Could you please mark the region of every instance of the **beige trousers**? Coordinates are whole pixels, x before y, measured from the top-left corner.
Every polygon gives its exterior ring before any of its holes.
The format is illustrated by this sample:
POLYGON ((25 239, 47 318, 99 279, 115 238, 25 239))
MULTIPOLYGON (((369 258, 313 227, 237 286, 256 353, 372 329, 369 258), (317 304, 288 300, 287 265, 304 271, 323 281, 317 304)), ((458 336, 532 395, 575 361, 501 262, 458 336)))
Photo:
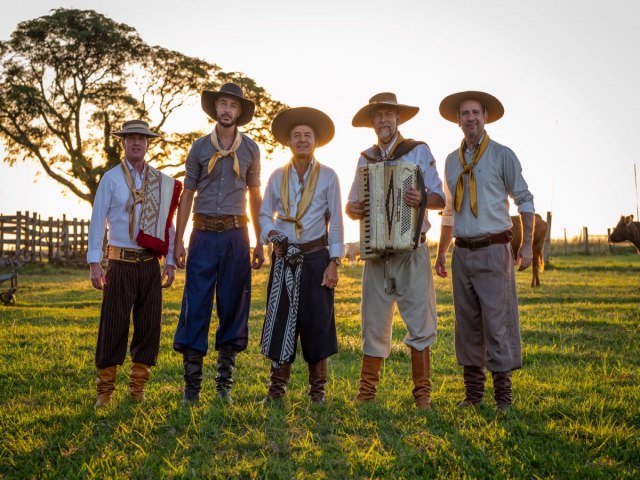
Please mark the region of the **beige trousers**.
POLYGON ((396 305, 408 331, 403 342, 421 352, 435 342, 437 324, 435 291, 428 248, 424 243, 416 251, 393 254, 383 258, 366 260, 363 275, 361 313, 363 353, 370 356, 388 358, 391 347, 393 317, 396 305))

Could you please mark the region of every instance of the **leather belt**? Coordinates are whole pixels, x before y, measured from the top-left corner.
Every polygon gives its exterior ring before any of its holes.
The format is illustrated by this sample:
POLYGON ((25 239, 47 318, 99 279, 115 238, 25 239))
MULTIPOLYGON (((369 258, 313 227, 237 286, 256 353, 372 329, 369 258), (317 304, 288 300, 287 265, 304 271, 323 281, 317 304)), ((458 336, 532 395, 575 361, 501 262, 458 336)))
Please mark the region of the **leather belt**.
POLYGON ((107 248, 107 257, 109 260, 113 260, 129 262, 142 262, 151 260, 157 257, 155 254, 149 250, 145 249, 136 249, 132 248, 116 247, 109 245, 107 248))
POLYGON ((301 244, 294 244, 304 253, 310 253, 319 249, 327 246, 328 244, 326 236, 322 236, 317 239, 301 244))
POLYGON ((208 216, 203 214, 195 213, 193 215, 193 228, 200 230, 207 231, 221 232, 246 226, 248 223, 248 218, 245 216, 225 215, 217 216, 208 216))
POLYGON ((455 244, 457 247, 466 248, 471 250, 475 250, 495 244, 502 244, 509 243, 513 237, 513 234, 511 230, 507 230, 496 234, 465 238, 461 237, 457 237, 455 240, 455 244))

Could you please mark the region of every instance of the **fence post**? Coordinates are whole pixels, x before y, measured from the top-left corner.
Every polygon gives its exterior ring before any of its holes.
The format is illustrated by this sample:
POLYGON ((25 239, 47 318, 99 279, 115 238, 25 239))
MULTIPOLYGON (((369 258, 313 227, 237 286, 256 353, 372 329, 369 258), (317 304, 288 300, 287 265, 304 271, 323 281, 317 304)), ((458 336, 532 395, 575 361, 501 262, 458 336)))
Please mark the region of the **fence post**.
POLYGON ((583 227, 584 250, 585 255, 589 255, 589 246, 588 233, 588 229, 585 225, 585 227, 583 227))
POLYGON ((53 258, 53 218, 50 216, 48 219, 48 259, 50 263, 53 258))
POLYGON ((20 252, 21 237, 22 219, 22 214, 19 210, 16 215, 16 223, 15 246, 15 252, 16 260, 19 260, 21 255, 20 252))
POLYGON ((0 216, 0 257, 1 259, 4 255, 4 217, 1 213, 0 216))
POLYGON ((543 258, 545 265, 549 265, 550 250, 552 218, 552 212, 547 211, 546 217, 547 229, 544 242, 543 249, 543 258))
POLYGON ((566 227, 564 227, 564 255, 567 256, 568 256, 568 247, 567 238, 566 227))
POLYGON ((68 223, 66 219, 66 214, 63 214, 62 225, 62 242, 63 258, 68 259, 69 257, 69 238, 68 223))
MULTIPOLYGON (((612 242, 608 241, 609 251, 609 253, 613 255, 616 252, 614 251, 615 247, 614 244, 612 242)), ((608 228, 607 231, 607 240, 608 240, 611 234, 611 228, 608 228)))

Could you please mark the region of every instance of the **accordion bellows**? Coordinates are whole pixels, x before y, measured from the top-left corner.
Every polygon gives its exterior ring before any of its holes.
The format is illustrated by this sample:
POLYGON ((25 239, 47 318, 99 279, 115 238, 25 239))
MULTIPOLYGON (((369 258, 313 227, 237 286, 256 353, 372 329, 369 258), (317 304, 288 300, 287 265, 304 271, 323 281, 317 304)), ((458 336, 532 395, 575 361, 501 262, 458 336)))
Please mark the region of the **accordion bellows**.
POLYGON ((403 200, 404 194, 409 188, 419 188, 419 171, 417 165, 410 162, 401 161, 393 164, 385 162, 372 163, 358 167, 359 183, 359 201, 364 203, 365 212, 360 222, 360 246, 362 259, 376 258, 389 251, 406 251, 415 249, 417 236, 415 230, 421 228, 418 208, 409 207, 403 200))

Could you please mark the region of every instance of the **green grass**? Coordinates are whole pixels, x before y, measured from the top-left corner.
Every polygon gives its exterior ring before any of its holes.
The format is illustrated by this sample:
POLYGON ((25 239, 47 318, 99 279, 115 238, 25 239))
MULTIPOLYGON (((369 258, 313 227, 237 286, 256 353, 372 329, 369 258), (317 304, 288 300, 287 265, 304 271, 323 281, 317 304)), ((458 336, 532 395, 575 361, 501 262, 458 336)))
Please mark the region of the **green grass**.
POLYGON ((494 408, 490 383, 484 406, 462 411, 455 407, 463 395, 461 368, 454 362, 452 293, 449 281, 436 278, 440 335, 433 348, 433 413, 420 412, 412 404, 409 351, 401 341, 406 331, 399 317, 395 320, 393 352, 385 364, 376 403, 354 405, 361 358, 359 316, 361 265, 343 267, 336 302, 340 352, 330 359, 327 404, 311 405, 306 395, 306 366, 300 357, 296 362, 286 400, 280 405, 261 405, 266 390, 268 363, 260 354, 258 344, 264 310, 267 269, 254 275, 250 348, 238 357, 233 405, 220 404, 214 397, 214 355, 205 358, 203 402, 192 409, 180 407, 182 380, 181 358, 170 348, 179 313, 183 274, 165 296, 161 355, 147 389, 147 400, 140 405, 129 401, 126 388, 130 360, 118 371, 117 388, 112 404, 94 412, 95 389, 93 360, 101 294, 90 287, 88 271, 30 267, 20 272, 17 306, 0 309, 0 478, 357 478, 639 478, 640 469, 640 255, 590 256, 553 257, 552 266, 541 275, 542 287, 529 289, 530 271, 517 274, 524 352, 524 368, 514 374, 514 409, 501 415, 494 408))

